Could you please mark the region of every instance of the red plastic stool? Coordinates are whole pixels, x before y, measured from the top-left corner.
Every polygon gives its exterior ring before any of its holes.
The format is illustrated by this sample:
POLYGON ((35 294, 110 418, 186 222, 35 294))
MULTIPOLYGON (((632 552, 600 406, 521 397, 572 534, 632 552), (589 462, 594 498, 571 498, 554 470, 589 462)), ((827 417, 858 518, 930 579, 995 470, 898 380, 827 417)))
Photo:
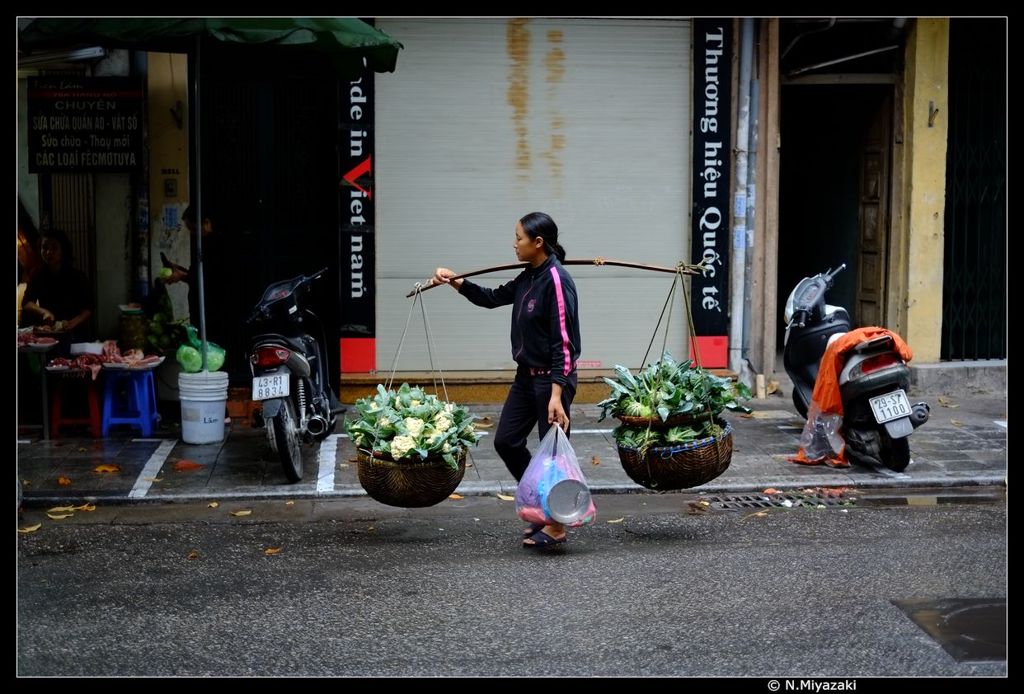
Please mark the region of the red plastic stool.
POLYGON ((142 436, 150 436, 159 419, 156 402, 155 385, 152 369, 140 370, 105 371, 104 398, 102 420, 102 435, 107 437, 111 426, 117 424, 127 424, 140 427, 142 436))
POLYGON ((101 438, 102 430, 98 390, 98 385, 88 370, 84 371, 75 370, 64 372, 55 372, 59 377, 55 386, 50 412, 51 424, 51 437, 55 439, 59 438, 61 427, 73 425, 88 425, 93 438, 101 438), (66 391, 71 385, 85 385, 89 413, 89 417, 68 417, 64 412, 64 407, 66 391))

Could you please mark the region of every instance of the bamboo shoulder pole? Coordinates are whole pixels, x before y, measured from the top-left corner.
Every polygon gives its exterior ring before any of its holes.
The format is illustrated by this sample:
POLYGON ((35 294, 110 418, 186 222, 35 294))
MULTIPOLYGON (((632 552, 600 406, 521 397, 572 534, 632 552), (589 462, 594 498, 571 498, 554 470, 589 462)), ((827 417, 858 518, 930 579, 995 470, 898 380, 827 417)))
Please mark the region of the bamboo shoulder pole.
MULTIPOLYGON (((692 275, 700 275, 704 269, 703 264, 692 265, 681 262, 674 267, 663 266, 610 259, 598 257, 591 259, 569 259, 562 261, 561 265, 578 265, 613 266, 673 274, 680 273, 692 275)), ((484 274, 515 269, 523 269, 527 267, 527 263, 508 264, 480 269, 454 276, 451 280, 462 279, 484 274)), ((414 297, 417 291, 422 292, 440 285, 431 279, 407 293, 406 298, 414 297)))

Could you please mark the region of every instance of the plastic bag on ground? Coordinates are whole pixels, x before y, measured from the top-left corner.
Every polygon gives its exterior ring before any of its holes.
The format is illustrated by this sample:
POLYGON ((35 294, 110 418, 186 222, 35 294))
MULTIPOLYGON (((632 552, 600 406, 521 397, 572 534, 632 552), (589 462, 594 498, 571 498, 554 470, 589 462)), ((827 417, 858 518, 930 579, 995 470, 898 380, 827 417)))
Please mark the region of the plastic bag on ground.
POLYGON ((591 523, 596 519, 596 509, 569 439, 558 425, 553 425, 545 435, 518 485, 516 495, 516 512, 526 522, 547 524, 558 523, 573 527, 591 523))

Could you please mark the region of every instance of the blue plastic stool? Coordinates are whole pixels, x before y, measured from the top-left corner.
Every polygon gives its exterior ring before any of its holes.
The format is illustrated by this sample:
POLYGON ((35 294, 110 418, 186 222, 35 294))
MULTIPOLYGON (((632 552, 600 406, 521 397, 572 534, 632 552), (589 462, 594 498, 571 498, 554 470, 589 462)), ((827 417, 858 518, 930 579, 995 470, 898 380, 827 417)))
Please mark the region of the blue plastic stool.
POLYGON ((143 436, 150 436, 159 419, 159 414, 157 410, 153 369, 139 371, 117 371, 105 370, 104 397, 102 419, 102 435, 107 438, 111 425, 126 424, 140 427, 143 436))

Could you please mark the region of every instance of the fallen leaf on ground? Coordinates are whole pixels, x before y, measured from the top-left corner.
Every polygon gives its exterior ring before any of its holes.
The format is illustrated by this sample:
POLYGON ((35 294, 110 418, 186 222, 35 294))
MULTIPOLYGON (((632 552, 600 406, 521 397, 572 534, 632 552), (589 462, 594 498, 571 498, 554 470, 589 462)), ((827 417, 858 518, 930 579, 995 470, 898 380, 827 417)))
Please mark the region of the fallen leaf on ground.
POLYGON ((375 526, 370 526, 367 528, 367 532, 375 532, 376 529, 375 526))
POLYGON ((87 449, 83 447, 79 447, 77 450, 77 452, 87 452, 87 449))
POLYGON ((196 470, 204 467, 204 466, 192 460, 181 459, 172 466, 174 470, 181 471, 196 470))
POLYGON ((22 480, 22 485, 25 487, 31 486, 31 481, 29 480, 22 480))
POLYGON ((41 528, 41 522, 31 526, 27 526, 22 528, 18 528, 17 532, 25 534, 35 532, 41 528))
POLYGON ((264 554, 268 556, 278 554, 282 551, 283 547, 269 547, 264 550, 264 554))
POLYGON ((102 473, 111 473, 118 472, 122 469, 119 466, 111 464, 102 464, 95 467, 94 471, 102 473))
POLYGON ((766 386, 766 391, 769 395, 774 393, 778 390, 779 386, 779 380, 771 379, 773 380, 769 380, 766 386))
POLYGON ((746 515, 739 520, 744 521, 752 517, 763 517, 768 515, 767 511, 761 511, 746 515))
POLYGON ((612 524, 620 523, 624 521, 624 517, 620 517, 620 518, 608 520, 607 523, 612 524))
POLYGON ((512 496, 500 494, 495 495, 500 499, 504 501, 514 501, 516 497, 512 496))
POLYGON ((780 493, 778 489, 772 488, 768 488, 764 490, 763 489, 763 494, 767 495, 771 495, 780 493))
POLYGON ((591 463, 594 467, 600 465, 600 461, 599 457, 595 455, 596 456, 592 456, 591 463))
POLYGON ((216 508, 220 506, 219 502, 215 501, 213 501, 208 504, 208 508, 216 508))
POLYGON ((59 520, 68 518, 73 516, 73 513, 63 514, 59 514, 47 513, 48 517, 53 520, 59 520))
POLYGON ((292 506, 295 504, 294 500, 289 500, 285 502, 286 507, 287 506, 292 506))
POLYGON ((194 560, 198 559, 199 555, 198 551, 194 550, 187 555, 187 560, 194 560))
POLYGON ((494 426, 493 421, 488 417, 483 417, 478 420, 474 422, 475 428, 490 428, 494 426))
POLYGON ((950 422, 953 426, 959 427, 963 427, 964 426, 964 422, 955 419, 951 419, 950 422))
POLYGON ((160 482, 164 479, 161 477, 146 477, 142 479, 145 481, 152 482, 160 482))
POLYGON ((64 486, 68 486, 72 483, 70 479, 66 477, 62 476, 60 476, 57 480, 59 485, 64 486))
POLYGON ((72 507, 72 510, 77 510, 87 512, 93 512, 97 508, 95 504, 90 504, 86 503, 81 505, 77 507, 72 507))
POLYGON ((48 509, 48 513, 60 513, 73 512, 76 508, 73 506, 59 506, 48 509))
POLYGON ((464 496, 456 493, 451 493, 448 498, 451 499, 455 500, 459 500, 464 498, 464 496))
POLYGON ((955 408, 959 407, 959 404, 954 404, 952 400, 943 396, 938 396, 937 400, 940 405, 944 407, 955 408))
POLYGON ((238 511, 231 511, 229 515, 238 517, 251 515, 252 510, 240 510, 238 511))

